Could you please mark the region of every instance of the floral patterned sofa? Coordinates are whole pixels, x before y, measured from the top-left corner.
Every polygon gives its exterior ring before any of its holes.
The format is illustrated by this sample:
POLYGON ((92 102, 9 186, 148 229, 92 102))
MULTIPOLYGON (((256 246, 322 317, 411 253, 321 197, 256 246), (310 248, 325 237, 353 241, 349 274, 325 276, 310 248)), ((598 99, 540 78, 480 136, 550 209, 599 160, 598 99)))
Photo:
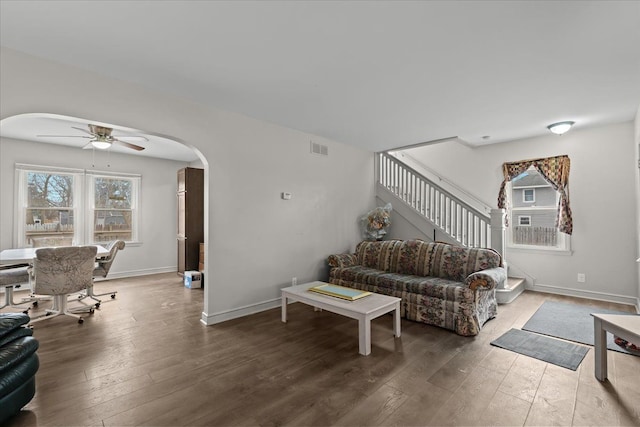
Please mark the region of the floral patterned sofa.
POLYGON ((363 241, 358 244, 354 254, 335 254, 328 257, 330 268, 329 283, 402 298, 400 314, 408 319, 452 330, 463 336, 476 336, 485 322, 497 315, 496 287, 505 281, 507 277, 500 255, 492 249, 470 248, 442 243, 417 240, 391 240, 387 241, 363 241))

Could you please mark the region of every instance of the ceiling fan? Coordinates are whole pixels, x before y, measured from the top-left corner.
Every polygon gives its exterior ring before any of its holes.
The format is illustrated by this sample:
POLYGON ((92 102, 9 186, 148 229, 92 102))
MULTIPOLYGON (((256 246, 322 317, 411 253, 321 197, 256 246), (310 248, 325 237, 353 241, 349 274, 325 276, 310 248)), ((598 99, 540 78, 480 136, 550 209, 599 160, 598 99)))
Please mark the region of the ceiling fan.
POLYGON ((114 144, 122 146, 139 151, 141 151, 146 148, 130 142, 138 142, 149 141, 145 136, 113 136, 112 133, 113 129, 112 128, 91 124, 88 125, 88 130, 80 127, 72 126, 73 129, 76 129, 86 133, 91 136, 77 135, 37 135, 37 137, 86 138, 92 138, 87 145, 82 148, 86 149, 89 148, 108 149, 114 144))

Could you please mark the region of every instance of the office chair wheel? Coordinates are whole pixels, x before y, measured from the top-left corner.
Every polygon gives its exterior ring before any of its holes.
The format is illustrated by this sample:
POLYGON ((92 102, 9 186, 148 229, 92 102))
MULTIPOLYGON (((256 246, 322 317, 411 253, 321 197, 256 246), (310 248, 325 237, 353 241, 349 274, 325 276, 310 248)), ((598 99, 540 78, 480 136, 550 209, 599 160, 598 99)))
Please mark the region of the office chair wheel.
POLYGON ((29 309, 28 308, 21 313, 25 314, 28 314, 29 309))
POLYGON ((95 304, 95 308, 98 309, 100 306, 100 302, 99 302, 95 304))
POLYGON ((37 307, 38 305, 38 301, 35 301, 32 303, 33 307, 37 307))
POLYGON ((49 312, 48 312, 44 315, 47 316, 49 316, 53 313, 49 312))
POLYGON ((112 294, 111 297, 113 299, 115 299, 116 295, 114 294, 112 294))
POLYGON ((81 318, 78 320, 79 325, 80 324, 82 324, 84 320, 81 318))
POLYGON ((89 310, 90 315, 91 314, 93 314, 95 310, 92 308, 89 310))

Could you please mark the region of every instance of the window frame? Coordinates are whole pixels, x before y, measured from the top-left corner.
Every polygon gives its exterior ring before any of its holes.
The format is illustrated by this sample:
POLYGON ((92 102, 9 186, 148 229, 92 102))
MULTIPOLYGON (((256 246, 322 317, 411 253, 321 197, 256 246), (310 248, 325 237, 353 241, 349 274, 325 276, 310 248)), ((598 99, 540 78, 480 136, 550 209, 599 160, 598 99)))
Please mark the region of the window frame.
POLYGON ((522 188, 523 192, 522 195, 523 203, 535 203, 535 188, 522 188), (527 191, 531 191, 532 198, 531 200, 527 200, 526 193, 527 195, 527 191))
POLYGON ((117 173, 106 171, 86 171, 86 193, 87 199, 85 215, 86 229, 86 240, 88 244, 101 244, 105 241, 97 241, 95 238, 95 214, 96 210, 105 208, 96 208, 95 195, 95 184, 96 178, 103 178, 125 180, 129 180, 132 182, 131 189, 131 205, 129 209, 104 209, 107 210, 129 210, 131 213, 131 239, 124 241, 130 245, 135 245, 140 243, 139 230, 140 193, 141 183, 141 175, 137 174, 117 173))
POLYGON ((523 226, 521 227, 527 226, 531 227, 531 215, 518 215, 518 226, 523 226), (528 221, 528 223, 527 224, 523 224, 522 221, 523 219, 527 219, 528 221))
MULTIPOLYGON (((72 205, 68 207, 55 209, 67 209, 73 212, 74 218, 72 244, 77 245, 83 242, 83 234, 84 228, 83 217, 80 211, 83 201, 83 181, 82 177, 84 170, 80 169, 57 167, 35 165, 16 163, 15 168, 15 179, 14 184, 16 187, 14 199, 14 227, 15 233, 13 237, 14 247, 20 248, 33 246, 28 243, 26 217, 27 219, 27 210, 39 208, 29 206, 28 187, 28 177, 29 173, 36 173, 64 175, 69 175, 73 177, 72 186, 72 205)), ((53 208, 41 208, 44 210, 49 210, 53 208)))
MULTIPOLYGON (((560 194, 556 190, 556 203, 554 208, 548 207, 530 207, 532 206, 514 208, 513 203, 509 203, 506 214, 509 221, 509 225, 506 229, 506 247, 510 250, 521 252, 545 254, 572 255, 571 244, 571 236, 557 230, 557 242, 555 246, 530 245, 518 244, 514 243, 514 232, 516 225, 519 226, 519 221, 516 220, 518 216, 528 216, 526 215, 518 215, 518 211, 545 210, 553 210, 557 213, 557 208, 560 198, 560 194)), ((513 201, 513 180, 506 183, 506 192, 508 200, 513 201)))

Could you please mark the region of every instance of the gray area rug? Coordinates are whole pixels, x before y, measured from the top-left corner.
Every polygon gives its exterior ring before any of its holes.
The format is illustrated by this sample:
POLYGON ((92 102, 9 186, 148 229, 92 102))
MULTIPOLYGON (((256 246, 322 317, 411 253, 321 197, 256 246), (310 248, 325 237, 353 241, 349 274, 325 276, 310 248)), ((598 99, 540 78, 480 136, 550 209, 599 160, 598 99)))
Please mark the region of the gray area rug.
MULTIPOLYGON (((625 315, 634 315, 628 312, 614 311, 576 304, 571 304, 548 301, 544 303, 522 328, 522 330, 533 332, 593 346, 594 344, 594 321, 590 313, 618 314, 625 315)), ((616 351, 624 353, 637 355, 615 344, 613 335, 607 332, 607 348, 616 351)))
POLYGON ((582 346, 529 332, 516 329, 511 329, 489 344, 563 367, 570 369, 575 371, 589 350, 588 347, 582 346))

